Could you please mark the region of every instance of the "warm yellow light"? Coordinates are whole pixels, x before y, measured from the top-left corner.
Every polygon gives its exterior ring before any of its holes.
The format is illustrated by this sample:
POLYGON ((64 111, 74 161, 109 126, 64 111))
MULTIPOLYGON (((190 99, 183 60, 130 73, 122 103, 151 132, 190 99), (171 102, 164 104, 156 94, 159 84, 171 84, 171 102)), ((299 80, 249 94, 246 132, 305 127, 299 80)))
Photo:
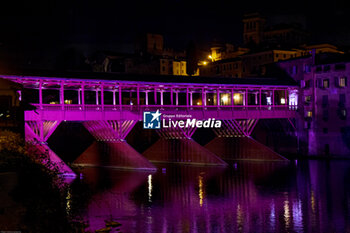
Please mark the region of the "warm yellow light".
POLYGON ((203 61, 203 65, 207 65, 207 62, 205 61, 203 61))
POLYGON ((212 59, 212 56, 210 55, 207 57, 210 59, 212 59))
POLYGON ((229 96, 225 95, 220 99, 224 102, 227 102, 228 101, 228 97, 229 96))
POLYGON ((237 101, 240 99, 240 94, 236 93, 235 95, 234 93, 234 100, 237 101))
POLYGON ((281 98, 281 102, 280 100, 281 104, 285 104, 286 103, 285 98, 281 98))
POLYGON ((203 204, 204 194, 203 185, 204 187, 203 181, 203 177, 201 176, 197 177, 199 178, 199 203, 202 208, 203 204))
POLYGON ((64 103, 67 104, 72 104, 72 100, 64 100, 64 103))

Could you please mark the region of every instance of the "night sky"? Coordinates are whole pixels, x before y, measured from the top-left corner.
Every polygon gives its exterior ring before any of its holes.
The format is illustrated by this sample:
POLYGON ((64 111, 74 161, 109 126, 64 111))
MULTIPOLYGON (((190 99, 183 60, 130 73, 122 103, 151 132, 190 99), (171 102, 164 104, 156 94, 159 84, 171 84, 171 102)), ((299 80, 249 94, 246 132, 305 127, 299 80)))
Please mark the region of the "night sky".
POLYGON ((161 33, 165 38, 165 47, 184 48, 190 39, 200 44, 205 45, 214 40, 240 44, 242 40, 242 25, 241 20, 244 13, 259 11, 267 17, 269 23, 289 22, 296 21, 303 24, 312 33, 314 42, 330 42, 342 45, 350 44, 350 15, 344 1, 303 1, 299 0, 293 1, 254 1, 246 0, 241 2, 237 1, 198 1, 189 3, 185 0, 143 1, 97 1, 93 2, 80 0, 76 1, 39 1, 13 2, 11 6, 1 7, 0 21, 1 31, 0 38, 1 46, 27 50, 54 48, 62 46, 79 45, 83 50, 90 51, 101 49, 119 50, 132 53, 135 36, 140 33, 148 32, 161 33))

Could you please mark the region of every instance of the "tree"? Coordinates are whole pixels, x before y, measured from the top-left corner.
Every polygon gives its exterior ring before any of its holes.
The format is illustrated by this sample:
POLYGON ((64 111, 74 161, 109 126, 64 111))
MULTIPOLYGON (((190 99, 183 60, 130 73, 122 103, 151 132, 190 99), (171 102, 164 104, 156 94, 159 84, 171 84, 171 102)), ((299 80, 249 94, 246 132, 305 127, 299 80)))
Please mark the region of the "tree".
POLYGON ((191 76, 195 74, 197 70, 198 66, 198 60, 196 48, 194 41, 191 40, 188 45, 187 47, 186 54, 186 71, 189 76, 191 76))

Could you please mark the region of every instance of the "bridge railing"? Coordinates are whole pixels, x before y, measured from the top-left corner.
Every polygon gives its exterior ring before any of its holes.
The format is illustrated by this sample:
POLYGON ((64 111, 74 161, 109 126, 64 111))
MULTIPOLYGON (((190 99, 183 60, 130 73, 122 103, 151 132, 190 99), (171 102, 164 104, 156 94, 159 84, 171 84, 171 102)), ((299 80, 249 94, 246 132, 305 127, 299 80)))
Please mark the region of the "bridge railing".
POLYGON ((36 120, 40 119, 51 120, 85 121, 94 120, 110 120, 121 119, 142 120, 144 111, 150 111, 154 112, 158 110, 164 115, 171 117, 174 115, 183 115, 175 117, 179 118, 189 118, 206 119, 210 118, 221 119, 248 119, 253 118, 258 119, 267 118, 265 119, 276 118, 290 118, 295 116, 296 106, 290 106, 286 105, 282 106, 258 106, 260 105, 238 106, 189 106, 149 105, 98 105, 50 104, 32 104, 38 108, 34 111, 25 111, 25 120, 36 120))
POLYGON ((255 110, 284 111, 288 110, 293 111, 297 110, 297 105, 244 105, 237 105, 231 106, 227 105, 213 106, 208 106, 196 105, 192 106, 178 105, 89 105, 67 104, 31 104, 39 109, 57 111, 119 111, 135 111, 133 112, 146 111, 166 110, 173 111, 227 111, 253 111, 255 110))

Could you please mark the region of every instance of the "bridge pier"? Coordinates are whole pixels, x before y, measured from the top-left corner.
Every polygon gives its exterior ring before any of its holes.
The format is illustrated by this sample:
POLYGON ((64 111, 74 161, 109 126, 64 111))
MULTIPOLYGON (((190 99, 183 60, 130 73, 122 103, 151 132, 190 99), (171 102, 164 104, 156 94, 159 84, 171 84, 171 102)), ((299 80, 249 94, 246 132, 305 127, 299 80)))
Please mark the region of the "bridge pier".
POLYGON ((207 149, 214 153, 224 160, 280 160, 282 161, 286 159, 266 146, 258 142, 252 138, 250 136, 256 125, 259 119, 249 119, 245 120, 222 120, 222 127, 218 129, 213 129, 217 137, 208 143, 205 147, 207 149))
POLYGON ((160 139, 143 153, 146 158, 152 162, 169 163, 178 163, 198 165, 221 166, 225 166, 228 164, 205 148, 200 145, 191 138, 197 128, 178 128, 169 128, 157 130, 157 132, 160 137, 160 139))
POLYGON ((74 161, 74 164, 84 166, 93 166, 108 167, 129 169, 148 170, 156 170, 155 166, 130 146, 125 140, 126 137, 138 121, 132 120, 108 120, 104 121, 85 121, 83 124, 96 140, 93 144, 74 161))
POLYGON ((59 158, 59 156, 52 151, 47 144, 47 141, 56 129, 61 122, 62 121, 25 121, 25 137, 29 153, 34 157, 34 159, 38 161, 51 170, 57 170, 61 174, 65 176, 70 176, 75 177, 76 175, 73 171, 63 160, 59 158))

